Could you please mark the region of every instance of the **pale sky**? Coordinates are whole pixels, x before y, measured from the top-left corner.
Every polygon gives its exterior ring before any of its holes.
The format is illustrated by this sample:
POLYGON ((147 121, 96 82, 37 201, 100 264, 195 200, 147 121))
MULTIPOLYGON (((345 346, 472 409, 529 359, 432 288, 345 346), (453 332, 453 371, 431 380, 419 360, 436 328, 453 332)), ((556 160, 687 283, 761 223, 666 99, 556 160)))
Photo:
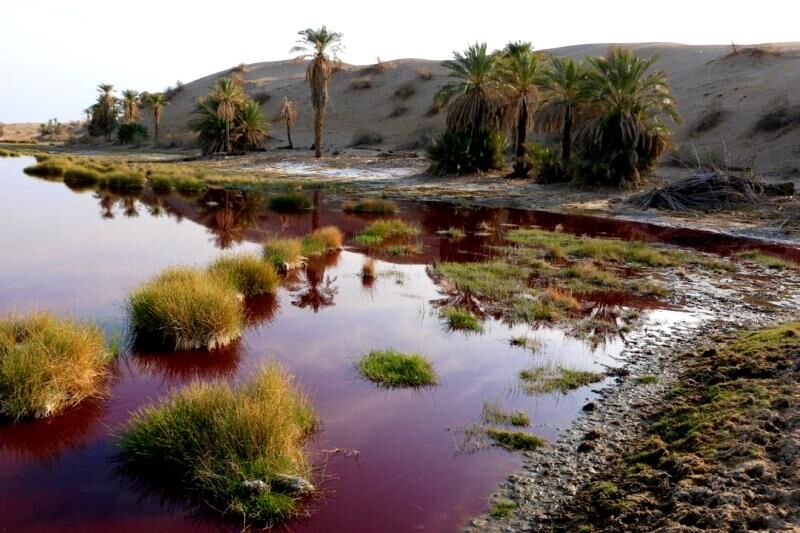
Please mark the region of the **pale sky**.
POLYGON ((678 42, 690 44, 737 44, 800 41, 799 7, 791 8, 793 1, 764 0, 752 3, 711 0, 677 0, 669 2, 634 0, 549 1, 523 0, 488 1, 458 0, 413 0, 357 2, 352 0, 309 0, 248 2, 240 0, 175 2, 167 0, 140 0, 125 3, 106 0, 15 0, 4 2, 0 14, 0 122, 41 121, 56 117, 63 121, 80 118, 82 110, 94 101, 96 84, 103 82, 113 83, 117 89, 160 90, 180 79, 185 83, 241 63, 286 59, 300 29, 325 25, 344 34, 344 62, 359 64, 408 57, 443 59, 474 41, 485 41, 494 49, 514 40, 531 40, 538 49, 594 42, 678 42))

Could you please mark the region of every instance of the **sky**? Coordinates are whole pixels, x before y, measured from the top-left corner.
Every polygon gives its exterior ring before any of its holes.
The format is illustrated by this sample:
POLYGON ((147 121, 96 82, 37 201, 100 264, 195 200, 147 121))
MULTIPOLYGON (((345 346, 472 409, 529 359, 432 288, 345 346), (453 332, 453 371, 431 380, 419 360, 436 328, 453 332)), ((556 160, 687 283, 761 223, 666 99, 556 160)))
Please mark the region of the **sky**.
POLYGON ((7 2, 0 14, 0 122, 41 122, 53 117, 65 121, 82 117, 82 110, 93 102, 97 83, 113 83, 117 89, 159 91, 179 80, 187 82, 243 63, 287 59, 300 29, 325 25, 344 34, 343 60, 357 65, 407 57, 443 59, 474 41, 486 41, 493 49, 515 40, 530 40, 539 49, 586 43, 678 42, 689 44, 741 44, 800 41, 800 26, 796 23, 800 8, 790 9, 788 0, 762 0, 756 4, 714 0, 647 2, 641 0, 567 1, 506 0, 502 2, 463 0, 404 0, 397 2, 360 2, 352 0, 308 0, 284 2, 228 0, 223 2, 151 0, 124 2, 92 0, 29 0, 7 2))

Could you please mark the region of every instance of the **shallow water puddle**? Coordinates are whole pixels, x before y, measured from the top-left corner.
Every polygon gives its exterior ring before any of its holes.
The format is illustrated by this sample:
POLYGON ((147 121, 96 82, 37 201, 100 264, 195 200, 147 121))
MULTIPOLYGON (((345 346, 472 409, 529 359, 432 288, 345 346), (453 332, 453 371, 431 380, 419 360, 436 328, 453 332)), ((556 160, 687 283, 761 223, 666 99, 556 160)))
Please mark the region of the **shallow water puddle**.
MULTIPOLYGON (((214 353, 125 354, 116 365, 108 400, 89 403, 53 420, 0 425, 0 525, 11 531, 30 529, 97 531, 215 530, 234 526, 188 513, 180 504, 166 504, 133 488, 115 472, 112 431, 126 420, 130 411, 194 379, 244 379, 263 362, 273 358, 285 363, 312 398, 324 425, 311 445, 323 494, 311 502, 311 517, 288 525, 294 531, 451 531, 486 509, 489 493, 522 462, 520 456, 496 448, 470 453, 462 451, 464 429, 478 422, 484 401, 499 402, 505 409, 525 411, 531 418, 531 432, 551 440, 575 417, 592 393, 589 386, 568 395, 529 396, 519 391, 518 371, 543 361, 597 371, 618 365, 623 343, 618 337, 593 347, 557 328, 510 327, 489 318, 481 335, 447 332, 431 303, 442 296, 424 267, 433 261, 474 259, 486 255, 485 246, 504 241, 499 229, 462 240, 444 239, 435 232, 453 226, 475 231, 485 222, 495 229, 507 224, 575 229, 578 223, 562 216, 509 210, 470 209, 458 210, 434 205, 402 204, 401 216, 422 225, 423 254, 403 257, 380 256, 377 281, 367 288, 358 275, 365 257, 356 247, 311 264, 308 271, 287 283, 277 296, 250 303, 254 322, 237 345, 214 353), (368 350, 387 347, 429 355, 442 382, 436 387, 420 391, 382 390, 356 376, 353 363, 368 350), (542 342, 540 353, 509 346, 509 338, 526 333, 542 342)), ((99 321, 108 331, 124 328, 124 300, 129 290, 168 266, 207 263, 224 249, 257 251, 264 236, 276 233, 299 235, 323 225, 338 225, 349 239, 375 217, 344 215, 337 200, 315 196, 315 210, 301 214, 281 215, 244 205, 211 207, 178 195, 119 197, 89 191, 76 193, 61 184, 25 177, 21 171, 29 159, 0 161, 0 178, 6 182, 0 202, 0 246, 5 252, 0 268, 0 312, 46 309, 99 321)), ((654 301, 608 297, 589 299, 593 310, 612 313, 632 307, 643 310, 649 328, 667 328, 696 318, 685 312, 654 301)), ((625 222, 619 227, 583 221, 581 231, 645 238, 650 234, 625 222)))

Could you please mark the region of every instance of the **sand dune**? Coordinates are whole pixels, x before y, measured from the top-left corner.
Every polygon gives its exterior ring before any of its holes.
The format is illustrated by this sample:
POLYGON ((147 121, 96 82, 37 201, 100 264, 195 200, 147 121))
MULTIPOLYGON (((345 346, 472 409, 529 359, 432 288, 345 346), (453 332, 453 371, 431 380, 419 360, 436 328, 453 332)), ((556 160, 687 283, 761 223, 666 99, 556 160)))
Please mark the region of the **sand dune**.
MULTIPOLYGON (((767 53, 752 53, 740 46, 738 55, 731 55, 731 45, 697 46, 667 43, 624 44, 643 56, 660 55, 658 66, 667 72, 685 122, 677 128, 675 138, 685 154, 691 154, 694 147, 722 152, 723 142, 733 162, 754 165, 764 172, 780 174, 800 174, 800 42, 758 46, 767 53), (772 132, 754 132, 755 123, 773 106, 775 99, 786 99, 797 118, 794 124, 772 132), (696 131, 701 119, 714 110, 719 112, 719 123, 704 131, 696 131)), ((352 146, 357 137, 367 134, 381 141, 364 148, 411 149, 422 147, 433 134, 443 128, 444 113, 429 114, 435 90, 447 82, 446 71, 437 60, 403 59, 370 66, 343 65, 332 79, 330 105, 325 130, 325 148, 328 152, 352 146), (404 87, 406 95, 395 94, 404 87)), ((299 119, 293 133, 296 146, 306 148, 312 144, 312 111, 304 78, 305 62, 280 61, 249 64, 244 75, 247 91, 253 95, 263 94, 270 98, 262 105, 268 117, 273 122, 271 148, 285 144, 287 135, 277 120, 282 99, 286 95, 298 103, 299 119)), ((215 79, 230 74, 230 70, 213 74, 187 84, 164 111, 162 122, 163 140, 189 144, 193 137, 186 131, 197 99, 206 95, 215 79)), ((604 43, 572 46, 546 51, 578 58, 604 54, 611 45, 604 43)), ((145 110, 144 122, 151 128, 150 119, 145 110)))

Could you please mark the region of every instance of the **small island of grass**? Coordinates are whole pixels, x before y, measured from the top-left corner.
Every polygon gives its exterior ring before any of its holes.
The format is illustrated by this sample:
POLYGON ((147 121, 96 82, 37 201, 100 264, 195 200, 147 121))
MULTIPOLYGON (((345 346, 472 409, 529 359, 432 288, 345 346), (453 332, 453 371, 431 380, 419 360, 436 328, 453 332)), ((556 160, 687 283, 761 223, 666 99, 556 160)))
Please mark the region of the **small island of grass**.
POLYGON ((362 358, 357 364, 357 369, 363 377, 388 388, 410 387, 410 388, 434 385, 438 382, 432 364, 428 359, 418 354, 405 354, 393 349, 385 350, 374 350, 362 358))

